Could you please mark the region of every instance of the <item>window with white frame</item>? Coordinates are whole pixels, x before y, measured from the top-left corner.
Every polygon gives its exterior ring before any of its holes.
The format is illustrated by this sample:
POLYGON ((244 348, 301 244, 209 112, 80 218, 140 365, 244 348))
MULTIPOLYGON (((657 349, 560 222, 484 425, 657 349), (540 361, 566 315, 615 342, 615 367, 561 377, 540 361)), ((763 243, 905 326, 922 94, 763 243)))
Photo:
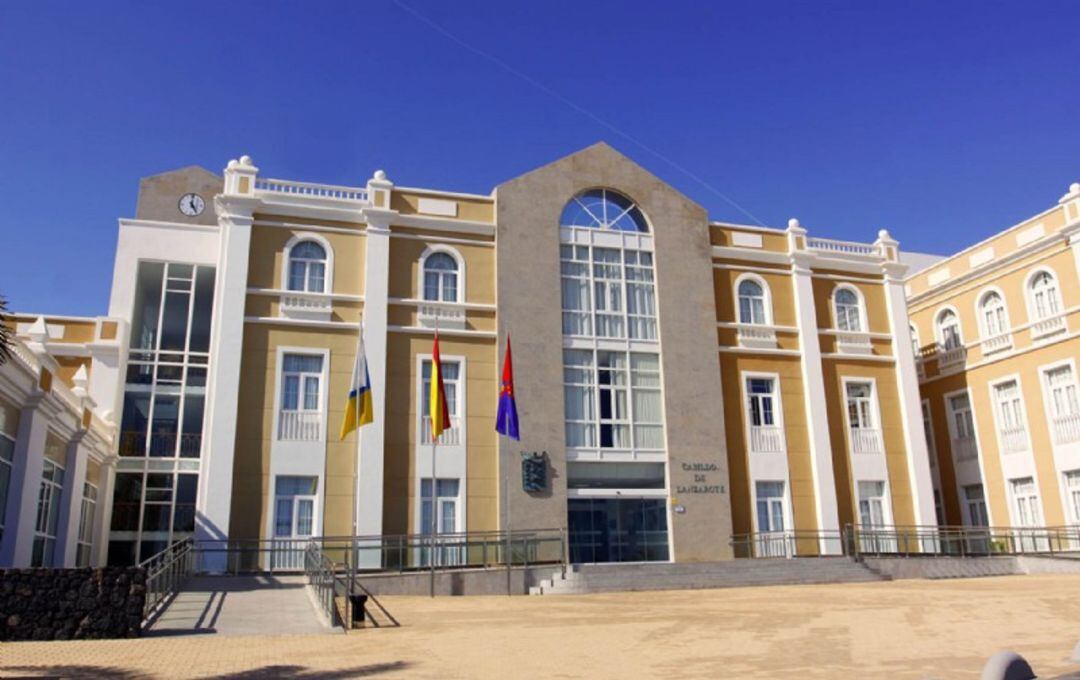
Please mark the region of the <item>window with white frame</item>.
POLYGON ((913 354, 916 359, 920 358, 921 350, 921 346, 917 327, 913 323, 909 325, 909 329, 911 338, 913 354))
POLYGON ((1080 440, 1080 402, 1078 398, 1076 382, 1071 365, 1066 364, 1045 371, 1044 374, 1050 418, 1053 424, 1055 444, 1064 444, 1080 440))
POLYGON ((977 449, 973 416, 969 398, 966 392, 947 398, 950 416, 952 447, 953 453, 957 461, 971 460, 977 458, 977 449))
POLYGON ((315 512, 318 478, 303 476, 276 476, 275 484, 274 538, 282 539, 301 539, 311 537, 315 531, 315 512))
POLYGON ((1080 470, 1073 470, 1064 472, 1066 492, 1068 496, 1068 503, 1072 521, 1074 523, 1080 523, 1080 470))
POLYGON ((936 465, 936 450, 930 407, 929 402, 924 399, 921 403, 921 408, 922 422, 929 459, 929 463, 932 468, 936 465))
POLYGON ((2 540, 6 524, 6 510, 14 459, 15 440, 4 433, 0 432, 0 538, 2 540))
POLYGON ((876 410, 874 388, 871 382, 854 381, 846 383, 845 387, 849 425, 853 452, 858 453, 877 453, 882 451, 881 439, 876 421, 876 410))
POLYGON ((646 219, 636 204, 626 196, 610 189, 598 188, 583 191, 570 200, 565 207, 558 223, 563 227, 580 227, 644 233, 649 231, 646 219))
MULTIPOLYGON (((434 527, 436 536, 461 532, 459 513, 461 507, 460 496, 460 480, 455 478, 438 478, 434 487, 434 496, 431 478, 423 478, 421 482, 421 490, 420 534, 431 535, 434 527)), ((465 562, 462 548, 457 544, 459 540, 451 539, 452 545, 440 545, 435 552, 435 563, 441 565, 456 565, 465 562)), ((423 565, 429 564, 430 547, 422 547, 419 563, 423 565)))
POLYGON ((564 335, 653 340, 657 339, 653 259, 651 252, 618 248, 563 244, 561 250, 563 329, 564 335))
POLYGON ((772 533, 785 531, 785 483, 781 481, 759 481, 755 483, 757 526, 758 533, 772 533))
POLYGON ((319 440, 322 430, 322 397, 323 355, 286 353, 282 357, 281 392, 279 418, 279 440, 319 440))
POLYGON ((1057 282, 1053 274, 1045 270, 1037 273, 1031 278, 1029 285, 1029 292, 1034 320, 1042 320, 1059 315, 1061 308, 1057 282))
POLYGON ((1023 527, 1037 527, 1042 525, 1041 512, 1041 507, 1036 486, 1032 477, 1010 480, 1010 486, 1013 498, 1017 525, 1023 527))
POLYGON ((853 332, 863 332, 861 302, 855 291, 850 288, 843 287, 836 290, 834 294, 834 304, 837 326, 838 330, 853 332))
POLYGON ((768 299, 763 282, 750 278, 741 281, 738 286, 739 322, 744 324, 765 325, 770 324, 770 311, 768 307, 768 299))
POLYGON ((59 520, 61 493, 65 470, 51 460, 45 459, 39 491, 31 563, 33 567, 53 566, 57 537, 57 529, 59 520))
POLYGON ((459 268, 458 261, 448 253, 442 252, 435 252, 428 255, 423 262, 423 297, 424 301, 449 302, 459 302, 459 268))
POLYGON ((93 545, 94 527, 98 497, 98 486, 85 481, 81 505, 77 539, 76 558, 76 566, 81 567, 90 566, 93 553, 93 545))
POLYGON ((995 291, 988 291, 981 299, 979 307, 983 333, 985 338, 993 338, 1009 332, 1009 323, 1005 303, 1001 295, 995 291))
MULTIPOLYGON (((440 365, 450 421, 443 427, 451 432, 457 428, 460 407, 459 403, 461 392, 461 363, 453 360, 442 360, 440 365)), ((419 401, 422 430, 421 442, 425 444, 431 444, 430 423, 430 403, 431 373, 432 363, 431 359, 424 359, 421 368, 422 377, 421 384, 421 392, 419 401)), ((458 443, 454 438, 457 433, 444 432, 438 442, 447 444, 458 443)))
POLYGON ((985 527, 989 526, 989 521, 982 483, 963 487, 965 503, 967 511, 967 518, 969 526, 981 527, 985 527))
POLYGON ((960 348, 963 344, 960 323, 956 313, 950 309, 945 309, 937 316, 938 340, 945 351, 960 348))
POLYGON ((567 446, 584 448, 663 449, 662 399, 660 385, 659 355, 648 353, 565 349, 564 354, 564 374, 566 437, 567 446))
POLYGON ((995 404, 995 411, 998 422, 999 435, 1003 452, 1010 453, 1026 450, 1027 446, 1027 435, 1020 386, 1015 379, 996 384, 993 388, 995 404))
POLYGON ((863 528, 879 528, 889 525, 888 505, 885 496, 885 483, 881 481, 859 481, 857 485, 860 522, 863 528))
POLYGON ((783 435, 778 424, 776 380, 768 377, 748 377, 745 382, 748 404, 748 417, 750 425, 750 449, 754 452, 783 452, 783 435))
POLYGON ((295 244, 289 249, 288 268, 288 289, 292 291, 318 293, 326 292, 327 251, 321 244, 311 240, 306 240, 295 244))

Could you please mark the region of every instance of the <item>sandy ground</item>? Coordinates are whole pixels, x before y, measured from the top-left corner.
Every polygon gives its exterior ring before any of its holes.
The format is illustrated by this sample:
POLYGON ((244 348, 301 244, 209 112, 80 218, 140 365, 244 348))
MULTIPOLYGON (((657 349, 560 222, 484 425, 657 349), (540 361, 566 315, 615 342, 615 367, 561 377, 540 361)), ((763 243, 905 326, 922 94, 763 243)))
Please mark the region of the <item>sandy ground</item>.
POLYGON ((1080 671, 1068 658, 1080 637, 1080 575, 943 580, 549 597, 384 598, 383 603, 403 624, 401 628, 357 631, 349 635, 196 635, 128 640, 0 644, 0 677, 42 674, 119 679, 148 677, 289 678, 826 678, 977 678, 986 659, 997 650, 1011 648, 1024 655, 1043 678, 1080 671))

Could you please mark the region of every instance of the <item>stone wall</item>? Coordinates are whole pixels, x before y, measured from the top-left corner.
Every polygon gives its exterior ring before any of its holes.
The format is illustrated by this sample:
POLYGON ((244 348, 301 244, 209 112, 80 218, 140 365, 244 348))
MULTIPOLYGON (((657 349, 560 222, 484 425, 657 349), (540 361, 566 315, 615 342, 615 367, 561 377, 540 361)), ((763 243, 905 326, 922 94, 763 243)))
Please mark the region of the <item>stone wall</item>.
POLYGON ((0 570, 0 641, 127 638, 138 637, 146 595, 144 570, 137 567, 108 567, 96 569, 14 569, 0 570))

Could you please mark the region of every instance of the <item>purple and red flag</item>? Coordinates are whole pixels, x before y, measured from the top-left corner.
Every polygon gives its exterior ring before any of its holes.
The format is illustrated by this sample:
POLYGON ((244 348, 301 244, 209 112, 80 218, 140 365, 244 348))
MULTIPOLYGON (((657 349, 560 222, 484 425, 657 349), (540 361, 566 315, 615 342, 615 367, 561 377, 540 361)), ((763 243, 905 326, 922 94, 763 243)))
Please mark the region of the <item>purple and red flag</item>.
POLYGON ((510 337, 508 336, 499 396, 496 424, 495 431, 516 440, 520 440, 519 424, 514 394, 510 337))

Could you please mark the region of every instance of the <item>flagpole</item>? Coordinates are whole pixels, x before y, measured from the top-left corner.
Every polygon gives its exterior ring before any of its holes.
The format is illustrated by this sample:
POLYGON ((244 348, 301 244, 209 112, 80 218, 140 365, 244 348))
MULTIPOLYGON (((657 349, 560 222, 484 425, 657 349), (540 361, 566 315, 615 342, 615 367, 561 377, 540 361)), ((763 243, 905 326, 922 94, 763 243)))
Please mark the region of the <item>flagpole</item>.
MULTIPOLYGON (((353 497, 351 538, 352 553, 351 557, 354 564, 354 568, 358 566, 358 556, 356 546, 356 539, 358 532, 359 493, 358 484, 361 450, 361 430, 360 426, 361 396, 358 391, 354 406, 354 413, 356 426, 357 446, 353 469, 353 497)), ((364 325, 362 312, 359 312, 359 330, 357 352, 359 352, 363 342, 364 325)), ((358 363, 359 357, 355 357, 354 366, 358 363)), ((365 371, 366 369, 366 358, 365 360, 365 371)))
MULTIPOLYGON (((431 400, 432 387, 428 392, 430 430, 432 436, 431 459, 431 539, 430 570, 430 597, 435 597, 435 547, 437 527, 437 491, 436 458, 437 440, 434 424, 434 405, 431 400)), ((437 382, 441 377, 441 367, 435 364, 437 358, 433 350, 432 363, 431 380, 437 382)), ((438 314, 435 318, 435 343, 438 339, 438 314)), ((442 413, 442 404, 440 403, 438 412, 442 413)), ((443 396, 441 390, 438 395, 443 396)), ((436 390, 438 385, 433 385, 436 390)))

